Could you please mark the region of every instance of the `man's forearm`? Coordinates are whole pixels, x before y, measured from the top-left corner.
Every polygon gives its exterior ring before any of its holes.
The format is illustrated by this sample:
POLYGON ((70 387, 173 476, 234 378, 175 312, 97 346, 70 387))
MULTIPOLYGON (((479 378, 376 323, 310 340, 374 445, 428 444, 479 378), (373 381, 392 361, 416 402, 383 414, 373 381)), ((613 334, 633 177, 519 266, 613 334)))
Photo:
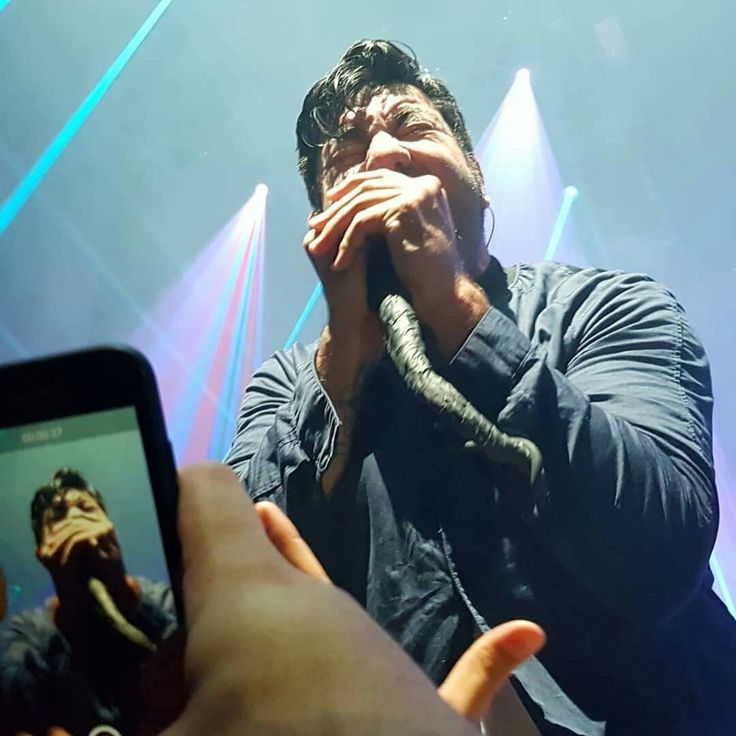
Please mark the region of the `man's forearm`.
POLYGON ((327 326, 323 331, 315 359, 316 370, 320 381, 336 410, 340 423, 331 460, 328 466, 322 474, 321 485, 323 493, 329 497, 342 476, 348 461, 352 447, 353 430, 366 368, 360 352, 360 346, 355 344, 353 336, 336 334, 327 326))

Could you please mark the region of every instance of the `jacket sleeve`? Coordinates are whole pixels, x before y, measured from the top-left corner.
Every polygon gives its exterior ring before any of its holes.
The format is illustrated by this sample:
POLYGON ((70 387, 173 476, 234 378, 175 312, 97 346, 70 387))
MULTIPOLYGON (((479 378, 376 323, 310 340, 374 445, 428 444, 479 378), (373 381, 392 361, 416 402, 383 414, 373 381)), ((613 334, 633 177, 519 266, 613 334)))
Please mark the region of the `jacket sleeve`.
MULTIPOLYGON (((704 350, 688 324, 682 309, 669 292, 646 277, 588 271, 586 279, 574 278, 552 298, 547 310, 564 329, 554 353, 565 357, 552 366, 546 357, 557 337, 541 315, 536 319, 533 342, 504 314, 492 307, 450 364, 450 378, 466 397, 510 434, 529 437, 537 444, 543 454, 544 478, 533 500, 531 523, 579 580, 618 613, 637 621, 662 621, 679 610, 703 581, 715 537, 718 515, 711 451, 711 393, 709 369, 704 350)), ((518 484, 509 484, 506 493, 519 493, 518 484)))
POLYGON ((339 425, 337 414, 329 398, 319 382, 314 365, 314 348, 297 344, 287 352, 276 353, 254 375, 245 392, 237 420, 236 435, 224 462, 232 467, 254 501, 269 500, 278 504, 293 520, 319 557, 326 531, 326 510, 329 505, 320 488, 321 475, 330 462, 339 425))

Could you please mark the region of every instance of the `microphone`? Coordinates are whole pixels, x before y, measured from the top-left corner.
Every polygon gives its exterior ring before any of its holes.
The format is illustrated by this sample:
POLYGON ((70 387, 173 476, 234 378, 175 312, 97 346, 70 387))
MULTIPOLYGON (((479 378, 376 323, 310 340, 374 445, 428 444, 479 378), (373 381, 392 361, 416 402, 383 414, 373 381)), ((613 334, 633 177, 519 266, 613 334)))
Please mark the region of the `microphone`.
POLYGON ((385 297, 393 294, 402 296, 406 298, 408 296, 395 271, 385 239, 379 236, 372 236, 368 239, 366 260, 367 276, 367 298, 370 309, 378 315, 380 306, 385 297))
POLYGON ((542 473, 542 455, 536 444, 526 438, 509 436, 500 430, 481 413, 448 381, 437 374, 429 359, 417 316, 395 271, 386 242, 383 238, 375 237, 368 242, 367 263, 367 294, 369 307, 376 313, 385 330, 387 352, 410 391, 434 409, 451 429, 465 439, 467 447, 476 449, 494 462, 510 465, 520 471, 533 487, 542 473))

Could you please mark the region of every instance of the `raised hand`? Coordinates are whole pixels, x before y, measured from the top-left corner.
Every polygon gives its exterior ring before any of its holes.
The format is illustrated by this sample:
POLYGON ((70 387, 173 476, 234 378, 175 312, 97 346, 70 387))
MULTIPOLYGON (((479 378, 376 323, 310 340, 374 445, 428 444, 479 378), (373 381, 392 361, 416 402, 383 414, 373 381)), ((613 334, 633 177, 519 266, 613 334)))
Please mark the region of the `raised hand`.
POLYGON ((45 519, 36 555, 52 577, 59 602, 57 624, 73 639, 78 632, 84 640, 85 619, 94 612, 95 605, 88 588, 90 579, 95 578, 102 582, 123 616, 130 615, 139 600, 138 584, 126 575, 123 558, 113 525, 104 510, 90 494, 84 491, 70 490, 63 495, 63 515, 50 515, 45 519))
POLYGON ((411 176, 388 168, 352 173, 326 192, 327 209, 309 219, 309 226, 315 231, 306 246, 313 261, 328 264, 334 275, 354 273, 364 268, 365 250, 377 238, 386 242, 398 277, 408 292, 419 319, 433 330, 443 353, 449 358, 489 308, 484 294, 466 272, 458 246, 454 222, 447 195, 439 178, 430 174, 411 176))
MULTIPOLYGON (((302 572, 284 559, 263 531, 262 525, 236 477, 224 466, 210 465, 186 469, 180 474, 180 531, 185 572, 184 591, 188 631, 185 659, 187 696, 184 711, 166 733, 172 736, 207 733, 223 736, 247 733, 269 733, 330 736, 396 736, 459 736, 473 733, 469 725, 438 698, 428 679, 347 594, 302 572)), ((281 537, 288 549, 295 550, 294 542, 281 537)))

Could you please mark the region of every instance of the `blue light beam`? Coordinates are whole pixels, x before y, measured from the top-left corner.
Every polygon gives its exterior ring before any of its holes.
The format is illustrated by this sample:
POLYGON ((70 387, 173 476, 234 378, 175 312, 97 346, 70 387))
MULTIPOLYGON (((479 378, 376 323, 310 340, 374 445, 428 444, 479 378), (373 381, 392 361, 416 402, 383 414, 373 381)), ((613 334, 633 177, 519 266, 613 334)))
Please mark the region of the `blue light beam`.
POLYGON ((5 9, 10 2, 10 0, 0 0, 0 12, 5 9))
POLYGON ((563 196, 562 203, 549 240, 544 256, 544 261, 549 261, 553 260, 560 243, 565 226, 569 217, 572 206, 575 201, 579 196, 579 192, 577 188, 573 186, 566 186, 563 192, 563 196))
POLYGON ((0 208, 0 237, 2 236, 84 124, 135 53, 172 2, 172 0, 161 0, 100 80, 14 190, 0 208))
POLYGON ((736 617, 736 606, 732 598, 720 565, 714 553, 711 557, 711 569, 719 588, 722 599, 727 608, 734 617, 736 617))
POLYGON ((245 285, 238 308, 233 343, 230 347, 230 353, 221 392, 223 404, 236 413, 217 418, 212 433, 207 458, 215 460, 223 459, 230 445, 235 432, 237 412, 237 391, 240 386, 240 378, 244 365, 244 353, 246 346, 246 324, 250 315, 252 290, 255 267, 261 245, 260 232, 253 231, 250 239, 245 285))
POLYGON ((322 284, 318 282, 309 299, 284 345, 283 350, 287 350, 295 343, 297 339, 323 292, 322 284))
POLYGON ((6 343, 22 358, 26 358, 30 357, 30 353, 20 341, 4 326, 0 324, 0 338, 6 343))

